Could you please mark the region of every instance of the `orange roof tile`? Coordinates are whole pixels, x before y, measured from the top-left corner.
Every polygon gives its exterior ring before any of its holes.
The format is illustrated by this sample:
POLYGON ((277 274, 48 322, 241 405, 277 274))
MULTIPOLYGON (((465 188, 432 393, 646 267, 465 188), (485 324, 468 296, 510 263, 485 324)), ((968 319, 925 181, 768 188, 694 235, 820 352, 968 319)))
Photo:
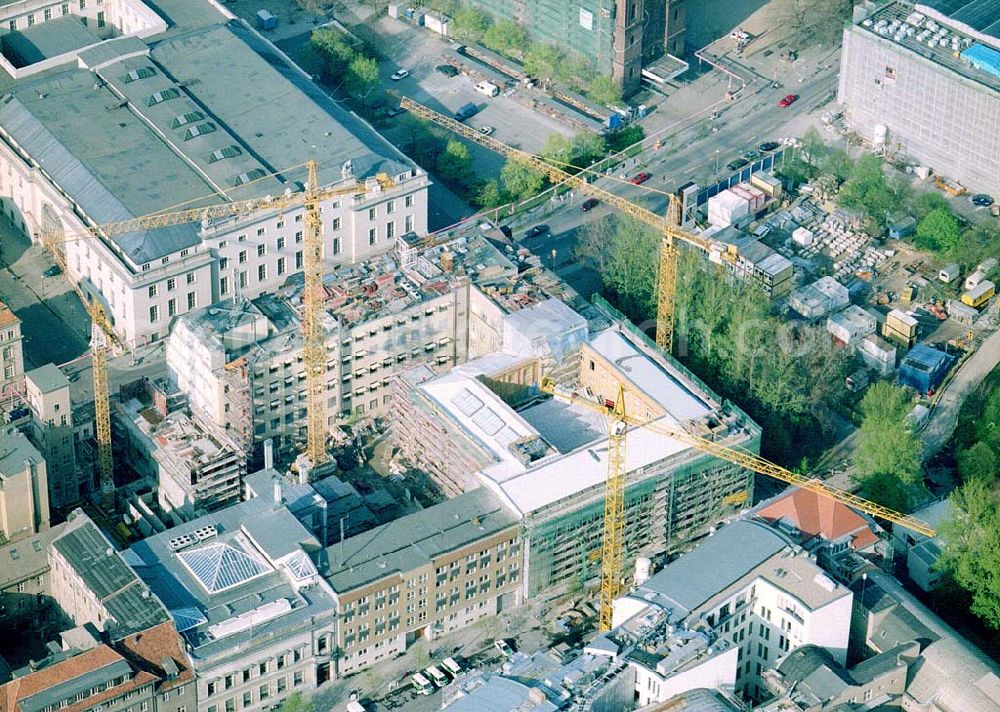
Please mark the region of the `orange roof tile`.
POLYGON ((18 701, 75 678, 86 673, 123 659, 122 656, 106 645, 100 645, 51 666, 13 680, 0 687, 0 712, 16 712, 18 701))
POLYGON ((758 516, 769 521, 788 520, 808 538, 819 536, 831 541, 852 533, 857 533, 852 542, 852 548, 859 549, 877 541, 877 536, 870 531, 867 520, 846 505, 835 500, 804 489, 797 489, 758 511, 758 516), (865 530, 867 535, 860 531, 865 530))
POLYGON ((167 689, 191 680, 194 676, 186 654, 182 650, 180 638, 172 622, 168 621, 136 634, 130 635, 117 643, 125 657, 134 665, 148 671, 165 681, 160 689, 167 689), (167 659, 172 660, 178 669, 177 677, 172 680, 166 680, 166 672, 163 668, 163 662, 167 659))
POLYGON ((8 306, 4 303, 0 301, 0 326, 5 326, 20 322, 20 320, 8 306))

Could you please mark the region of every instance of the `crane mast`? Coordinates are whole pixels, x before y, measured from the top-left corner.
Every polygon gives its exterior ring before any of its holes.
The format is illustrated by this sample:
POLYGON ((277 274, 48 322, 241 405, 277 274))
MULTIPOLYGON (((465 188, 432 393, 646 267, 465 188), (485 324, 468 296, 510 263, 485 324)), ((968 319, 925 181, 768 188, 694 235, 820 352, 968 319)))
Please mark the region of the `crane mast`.
POLYGON ((613 602, 620 595, 624 552, 624 529, 626 442, 627 424, 626 420, 624 387, 619 383, 616 400, 608 410, 609 422, 609 454, 606 478, 606 488, 601 555, 601 576, 599 622, 599 631, 606 632, 612 629, 613 602))
POLYGON ((320 199, 316 163, 309 160, 305 199, 303 319, 304 333, 303 359, 306 375, 307 405, 307 442, 306 453, 313 467, 327 461, 326 442, 327 422, 326 409, 326 366, 327 358, 325 337, 323 325, 323 249, 321 216, 319 210, 320 199))
MULTIPOLYGON (((326 349, 323 325, 323 247, 320 202, 331 197, 385 190, 393 187, 396 182, 387 174, 381 173, 365 180, 356 180, 351 185, 320 188, 316 161, 308 161, 306 188, 303 192, 233 201, 175 211, 163 211, 123 221, 90 226, 78 232, 66 233, 60 229, 43 232, 39 237, 64 269, 66 265, 60 248, 62 242, 79 239, 102 239, 116 235, 200 221, 253 215, 262 211, 283 211, 300 205, 304 207, 303 263, 304 277, 303 304, 303 360, 305 367, 307 399, 307 455, 314 466, 328 460, 325 446, 327 426, 326 389, 326 349)), ((99 303, 87 297, 79 287, 74 285, 92 318, 92 355, 99 464, 102 492, 113 494, 113 471, 107 362, 109 343, 118 341, 99 303)))
MULTIPOLYGON (((660 244, 656 324, 656 345, 667 353, 672 352, 678 251, 676 242, 680 241, 707 253, 715 252, 717 248, 712 241, 684 230, 680 226, 680 203, 676 196, 669 196, 669 217, 661 216, 626 199, 589 183, 584 173, 572 174, 532 154, 510 147, 498 140, 404 97, 400 105, 415 115, 432 122, 506 157, 514 160, 545 175, 554 183, 561 183, 590 196, 597 197, 625 214, 658 230, 663 236, 660 244)), ((732 256, 721 250, 720 259, 728 259, 732 256)))
POLYGON ((95 407, 95 426, 98 451, 98 469, 102 504, 109 509, 114 505, 114 475, 112 446, 108 373, 108 336, 106 332, 108 327, 103 310, 96 300, 92 300, 87 306, 92 318, 90 347, 92 355, 93 391, 95 407))

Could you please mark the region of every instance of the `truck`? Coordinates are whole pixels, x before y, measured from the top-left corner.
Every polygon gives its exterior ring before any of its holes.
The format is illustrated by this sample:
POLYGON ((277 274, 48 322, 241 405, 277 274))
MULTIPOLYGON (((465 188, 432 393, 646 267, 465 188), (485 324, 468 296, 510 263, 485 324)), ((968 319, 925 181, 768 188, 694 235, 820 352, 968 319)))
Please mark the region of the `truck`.
POLYGON ((498 86, 488 81, 481 81, 475 85, 475 90, 480 93, 488 97, 495 97, 499 95, 500 91, 498 86))
POLYGON ((449 679, 440 669, 433 665, 431 665, 424 670, 425 675, 431 679, 434 683, 440 687, 447 685, 449 681, 449 679))
POLYGON ((461 122, 475 115, 478 111, 476 104, 470 102, 460 107, 454 114, 454 120, 461 122))
POLYGON ((435 691, 435 687, 424 675, 419 672, 412 674, 411 682, 417 694, 422 695, 430 695, 435 691))

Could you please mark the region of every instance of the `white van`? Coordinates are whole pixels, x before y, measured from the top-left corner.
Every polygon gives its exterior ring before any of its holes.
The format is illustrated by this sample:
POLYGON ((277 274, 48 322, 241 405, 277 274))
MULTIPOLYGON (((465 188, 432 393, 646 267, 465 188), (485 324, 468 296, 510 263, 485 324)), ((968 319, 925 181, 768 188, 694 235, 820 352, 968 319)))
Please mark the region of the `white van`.
POLYGON ((348 702, 346 712, 367 712, 366 708, 358 701, 353 700, 348 702))
POLYGON ((429 678, 440 687, 447 685, 449 681, 449 679, 440 669, 433 665, 427 667, 424 671, 429 678))
POLYGON ((447 657, 442 662, 442 666, 449 672, 456 677, 464 671, 462 667, 453 657, 447 657))
POLYGON ((488 81, 481 81, 475 85, 475 90, 480 93, 488 97, 494 97, 499 95, 500 91, 498 86, 488 81))
POLYGON ((425 676, 418 672, 412 675, 411 680, 413 686, 418 695, 430 695, 435 691, 435 687, 425 676))

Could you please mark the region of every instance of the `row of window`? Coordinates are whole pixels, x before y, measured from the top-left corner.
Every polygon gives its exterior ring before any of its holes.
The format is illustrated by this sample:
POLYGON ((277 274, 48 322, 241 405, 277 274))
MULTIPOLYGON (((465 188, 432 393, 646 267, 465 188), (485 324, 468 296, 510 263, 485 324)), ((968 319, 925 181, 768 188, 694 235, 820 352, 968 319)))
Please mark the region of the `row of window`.
POLYGON ((304 658, 306 647, 301 647, 289 652, 275 657, 273 667, 270 659, 244 669, 240 672, 228 674, 223 678, 207 682, 207 693, 209 697, 224 693, 239 684, 245 684, 255 678, 262 677, 275 670, 280 671, 284 669, 290 664, 298 663, 304 658))
MULTIPOLYGON (((289 688, 289 681, 287 676, 282 676, 273 681, 261 685, 254 690, 244 691, 240 698, 230 697, 223 702, 222 711, 227 712, 234 712, 238 709, 243 709, 251 707, 257 703, 267 701, 274 695, 283 695, 289 688), (239 707, 236 705, 240 702, 239 707)), ((292 676, 291 683, 292 688, 301 686, 304 682, 304 673, 300 671, 295 671, 292 676)), ((220 712, 219 704, 209 704, 206 712, 220 712)))
MULTIPOLYGON (((166 290, 169 292, 175 291, 177 284, 177 277, 171 277, 166 280, 166 290)), ((148 286, 148 295, 150 298, 154 298, 158 296, 159 286, 158 284, 153 284, 148 286)), ((190 272, 185 275, 186 284, 191 285, 196 283, 197 277, 196 272, 190 272)))
MULTIPOLYGON (((167 317, 172 318, 178 314, 178 305, 177 298, 170 298, 167 304, 167 317)), ((158 322, 161 314, 159 305, 153 305, 149 307, 149 320, 152 324, 158 322)), ((187 310, 191 310, 197 308, 197 294, 194 292, 188 292, 186 300, 187 310)))
MULTIPOLYGON (((70 14, 71 3, 65 2, 60 5, 60 12, 61 16, 66 16, 70 14)), ((32 12, 25 15, 27 28, 32 26, 36 23, 35 13, 32 12)), ((43 21, 47 21, 53 19, 53 7, 43 9, 43 21)), ((16 31, 19 26, 19 20, 17 18, 9 20, 8 25, 10 31, 16 31)), ((80 10, 86 10, 86 6, 87 0, 78 0, 78 5, 80 10)), ((98 13, 98 27, 104 27, 103 13, 98 13)), ((96 0, 96 5, 102 5, 105 0, 96 0)))

